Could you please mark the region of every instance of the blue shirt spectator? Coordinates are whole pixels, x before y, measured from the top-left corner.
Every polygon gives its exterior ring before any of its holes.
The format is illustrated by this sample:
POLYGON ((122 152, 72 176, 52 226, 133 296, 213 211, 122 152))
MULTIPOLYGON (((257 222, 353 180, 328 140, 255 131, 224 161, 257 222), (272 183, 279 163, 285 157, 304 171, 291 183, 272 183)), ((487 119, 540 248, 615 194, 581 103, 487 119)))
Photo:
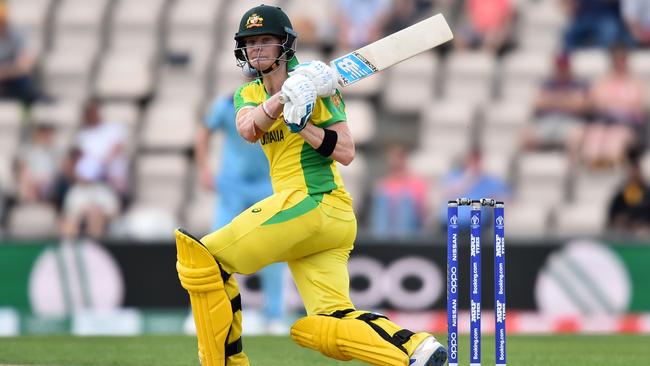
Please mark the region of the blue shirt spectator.
POLYGON ((0 99, 16 99, 27 105, 31 104, 38 99, 40 95, 33 78, 33 72, 36 61, 34 56, 27 47, 27 43, 24 35, 15 28, 9 21, 8 6, 4 1, 0 3, 0 99))
MULTIPOLYGON (((225 134, 222 147, 219 172, 212 177, 210 173, 201 173, 210 176, 214 188, 220 193, 228 192, 225 194, 220 194, 215 213, 213 229, 217 229, 229 223, 232 219, 251 205, 271 195, 272 191, 270 180, 268 162, 259 144, 250 144, 240 137, 237 131, 235 121, 235 110, 232 97, 217 99, 213 104, 205 122, 205 126, 211 133, 220 130, 225 134)), ((205 170, 202 166, 207 164, 200 163, 200 169, 205 170)))
POLYGON ((338 0, 336 5, 337 7, 336 28, 338 31, 338 48, 345 50, 352 50, 365 45, 374 41, 381 37, 383 28, 387 21, 390 14, 392 0, 338 0))
POLYGON ((646 0, 621 0, 621 12, 628 29, 638 46, 643 47, 650 47, 650 1, 646 0))
MULTIPOLYGON (((481 161, 482 157, 480 151, 474 150, 467 155, 464 165, 453 170, 445 177, 441 180, 441 185, 443 192, 444 201, 440 208, 439 220, 442 225, 446 225, 447 217, 447 201, 462 197, 466 197, 471 199, 490 198, 498 200, 507 200, 511 195, 511 188, 508 183, 496 176, 489 174, 483 170, 481 161)), ((470 206, 461 206, 459 209, 459 228, 468 228, 470 217, 470 206)), ((491 211, 485 206, 482 211, 482 218, 487 219, 491 211)))
POLYGON ((406 237, 420 234, 424 227, 426 216, 427 191, 428 185, 426 180, 415 172, 411 172, 407 164, 408 152, 404 146, 398 144, 389 146, 386 151, 387 174, 379 181, 373 195, 371 217, 371 229, 373 234, 383 237, 406 237))
POLYGON ((619 0, 565 0, 569 14, 571 19, 564 35, 564 46, 566 51, 571 51, 579 48, 592 46, 604 48, 609 48, 618 43, 622 43, 631 44, 631 38, 627 31, 622 19, 620 12, 620 4, 619 0))
MULTIPOLYGON (((250 144, 241 137, 236 129, 235 110, 232 96, 215 99, 204 124, 199 130, 196 146, 196 156, 202 187, 215 190, 219 193, 213 220, 213 230, 217 230, 231 222, 235 217, 252 205, 271 195, 272 191, 268 161, 259 144, 250 144), (207 160, 210 135, 219 130, 223 131, 219 172, 213 176, 207 160)), ((272 334, 288 334, 288 329, 285 324, 284 291, 284 275, 286 263, 275 263, 260 270, 262 292, 264 296, 263 314, 266 322, 266 331, 272 334)))

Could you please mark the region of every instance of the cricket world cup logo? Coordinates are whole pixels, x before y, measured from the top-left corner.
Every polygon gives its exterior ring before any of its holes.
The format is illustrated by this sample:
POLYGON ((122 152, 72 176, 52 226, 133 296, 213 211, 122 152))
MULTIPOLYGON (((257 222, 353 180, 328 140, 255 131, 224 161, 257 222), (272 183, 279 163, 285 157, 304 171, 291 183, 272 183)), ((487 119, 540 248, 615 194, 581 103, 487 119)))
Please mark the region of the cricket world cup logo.
POLYGON ((458 224, 458 219, 456 215, 452 215, 454 216, 451 216, 449 220, 449 224, 455 226, 458 224))
POLYGON ((479 215, 473 215, 471 219, 471 225, 474 226, 474 227, 479 225, 480 220, 478 216, 479 215))
POLYGON ((498 216, 496 220, 496 224, 498 228, 503 228, 504 226, 504 220, 503 216, 498 216))

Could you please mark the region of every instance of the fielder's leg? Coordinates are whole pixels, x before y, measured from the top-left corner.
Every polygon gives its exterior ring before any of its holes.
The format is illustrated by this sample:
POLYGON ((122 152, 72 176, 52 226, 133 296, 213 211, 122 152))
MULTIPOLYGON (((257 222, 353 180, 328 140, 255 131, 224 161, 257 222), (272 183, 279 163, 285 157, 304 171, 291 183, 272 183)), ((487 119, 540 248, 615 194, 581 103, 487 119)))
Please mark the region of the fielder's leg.
POLYGON ((182 286, 188 291, 190 299, 197 332, 199 356, 202 366, 226 366, 226 357, 232 357, 232 364, 228 358, 228 365, 248 365, 248 361, 241 351, 241 306, 238 295, 238 289, 233 277, 222 271, 215 259, 199 241, 181 230, 176 230, 177 262, 177 269, 182 286), (233 320, 239 320, 239 324, 233 325, 233 320), (229 284, 224 286, 224 280, 229 284))

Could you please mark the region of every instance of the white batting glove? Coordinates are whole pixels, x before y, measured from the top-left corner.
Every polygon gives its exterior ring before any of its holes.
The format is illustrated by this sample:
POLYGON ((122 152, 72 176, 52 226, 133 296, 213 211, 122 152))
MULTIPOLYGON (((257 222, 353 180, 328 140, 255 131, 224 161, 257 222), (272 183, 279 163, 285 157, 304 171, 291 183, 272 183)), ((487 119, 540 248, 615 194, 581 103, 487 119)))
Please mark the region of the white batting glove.
POLYGON ((309 78, 315 86, 319 97, 325 97, 334 95, 338 85, 338 73, 331 67, 321 61, 317 60, 301 63, 289 74, 292 75, 300 74, 309 78))
POLYGON ((317 95, 316 88, 309 78, 301 74, 297 74, 289 77, 283 84, 281 90, 282 95, 288 100, 284 105, 283 110, 285 124, 288 126, 291 131, 295 133, 301 131, 306 125, 313 111, 317 95))

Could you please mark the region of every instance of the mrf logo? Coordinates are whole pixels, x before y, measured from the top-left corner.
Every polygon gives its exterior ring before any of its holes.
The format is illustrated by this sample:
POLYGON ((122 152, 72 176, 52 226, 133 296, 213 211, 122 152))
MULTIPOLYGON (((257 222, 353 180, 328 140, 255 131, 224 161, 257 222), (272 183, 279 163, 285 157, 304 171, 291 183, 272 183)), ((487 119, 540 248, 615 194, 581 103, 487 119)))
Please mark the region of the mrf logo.
POLYGON ((264 19, 257 14, 255 13, 251 15, 250 15, 246 23, 246 29, 254 28, 263 26, 263 21, 264 19))

